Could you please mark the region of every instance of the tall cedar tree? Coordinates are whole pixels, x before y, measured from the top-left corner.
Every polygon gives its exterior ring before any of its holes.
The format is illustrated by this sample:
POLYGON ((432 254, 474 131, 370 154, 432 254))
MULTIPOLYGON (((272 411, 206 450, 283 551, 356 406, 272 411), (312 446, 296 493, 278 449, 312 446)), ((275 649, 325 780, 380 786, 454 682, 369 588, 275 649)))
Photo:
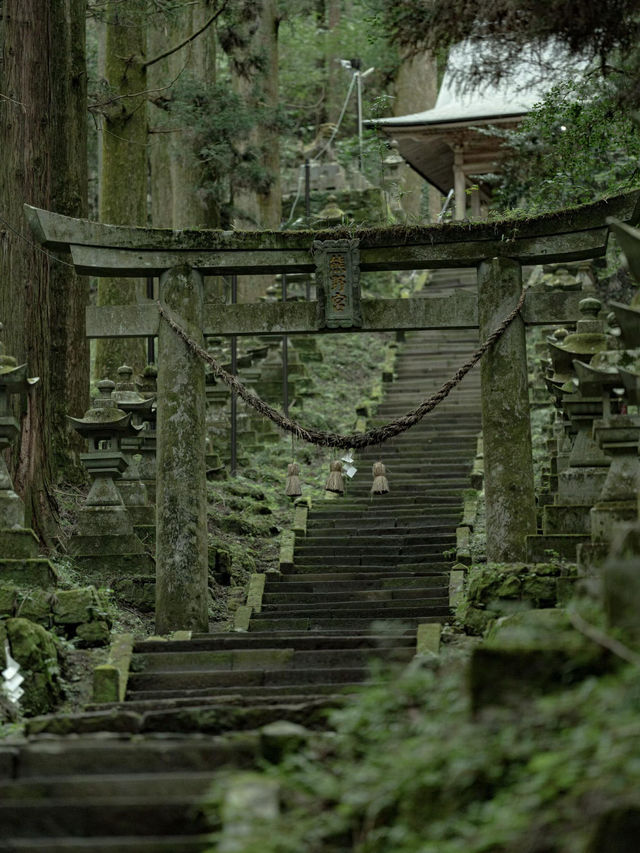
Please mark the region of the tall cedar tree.
POLYGON ((0 85, 0 139, 3 155, 0 165, 0 189, 2 249, 0 256, 0 318, 5 323, 8 350, 29 364, 30 374, 40 376, 40 383, 20 406, 21 435, 10 462, 17 490, 24 496, 28 520, 45 541, 52 537, 56 512, 51 486, 64 471, 72 441, 65 422, 67 412, 81 413, 87 405, 89 360, 84 327, 84 311, 88 296, 86 280, 76 276, 71 266, 55 262, 26 241, 32 239, 23 214, 24 202, 73 216, 87 216, 85 20, 86 0, 3 0, 2 10, 0 85))

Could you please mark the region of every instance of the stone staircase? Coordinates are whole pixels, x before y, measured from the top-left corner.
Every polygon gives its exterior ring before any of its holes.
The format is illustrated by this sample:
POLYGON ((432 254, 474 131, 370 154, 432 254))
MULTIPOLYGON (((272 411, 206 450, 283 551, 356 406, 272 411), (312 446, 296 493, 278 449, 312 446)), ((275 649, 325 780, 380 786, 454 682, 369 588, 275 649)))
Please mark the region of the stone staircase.
MULTIPOLYGON (((84 714, 39 718, 29 721, 26 738, 0 746, 0 850, 57 853, 146 853, 204 851, 211 824, 205 821, 200 804, 214 774, 231 773, 277 757, 290 733, 282 722, 324 731, 326 707, 343 702, 351 689, 368 678, 371 658, 406 663, 415 654, 417 626, 449 620, 449 551, 455 548, 455 531, 461 515, 463 489, 467 488, 480 425, 479 376, 471 374, 453 394, 419 425, 385 445, 380 455, 375 448, 358 456, 359 473, 344 497, 320 503, 310 514, 306 538, 297 542, 292 570, 267 576, 261 610, 252 616, 247 633, 194 634, 189 640, 152 640, 135 644, 125 702, 90 706, 84 714), (386 463, 390 494, 371 497, 369 468, 379 457, 386 463)), ((476 345, 474 332, 450 331, 409 335, 397 364, 397 376, 376 416, 382 423, 410 409, 454 372, 476 345)))

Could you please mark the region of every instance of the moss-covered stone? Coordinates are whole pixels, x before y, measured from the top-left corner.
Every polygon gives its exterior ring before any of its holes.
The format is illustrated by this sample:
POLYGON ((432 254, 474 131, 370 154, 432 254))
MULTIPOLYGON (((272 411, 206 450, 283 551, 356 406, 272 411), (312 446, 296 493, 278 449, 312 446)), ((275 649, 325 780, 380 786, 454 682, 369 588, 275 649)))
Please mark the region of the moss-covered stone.
POLYGON ((54 620, 53 613, 53 607, 56 599, 54 595, 41 589, 33 589, 19 594, 19 603, 15 615, 23 617, 42 625, 47 628, 52 626, 54 620))
POLYGON ((155 606, 155 576, 149 575, 137 575, 137 576, 119 579, 113 583, 112 587, 118 601, 127 605, 131 606, 144 613, 153 613, 155 606))
POLYGON ((22 586, 49 588, 54 587, 57 582, 57 573, 55 567, 49 560, 44 558, 22 559, 8 559, 0 558, 0 577, 6 582, 13 582, 22 586))
POLYGON ((73 624, 77 625, 91 621, 97 611, 102 612, 102 602, 98 599, 95 587, 86 587, 82 588, 61 591, 57 594, 54 608, 55 622, 61 625, 73 624))
POLYGON ((551 562, 532 565, 521 563, 508 564, 490 563, 475 565, 469 570, 466 595, 458 608, 458 617, 467 633, 481 636, 495 619, 521 610, 554 606, 567 600, 577 576, 576 567, 551 562))
POLYGON ((76 636, 77 644, 82 647, 92 647, 105 645, 109 641, 110 635, 110 628, 109 623, 103 620, 96 620, 78 625, 76 631, 76 636))
POLYGON ((22 668, 25 680, 22 686, 26 693, 20 703, 26 714, 31 715, 45 713, 52 710, 62 698, 63 694, 59 676, 59 664, 58 651, 54 636, 41 626, 21 617, 17 617, 6 620, 6 631, 12 655, 22 668))
POLYGON ((2 585, 0 588, 0 616, 11 616, 15 615, 15 611, 17 604, 17 587, 10 585, 2 585))
POLYGON ((613 665, 610 653, 574 629, 566 613, 558 608, 517 613, 497 620, 488 633, 483 645, 474 650, 469 668, 469 680, 472 703, 475 711, 487 705, 515 705, 542 692, 554 691, 581 680, 591 674, 601 674, 613 665))

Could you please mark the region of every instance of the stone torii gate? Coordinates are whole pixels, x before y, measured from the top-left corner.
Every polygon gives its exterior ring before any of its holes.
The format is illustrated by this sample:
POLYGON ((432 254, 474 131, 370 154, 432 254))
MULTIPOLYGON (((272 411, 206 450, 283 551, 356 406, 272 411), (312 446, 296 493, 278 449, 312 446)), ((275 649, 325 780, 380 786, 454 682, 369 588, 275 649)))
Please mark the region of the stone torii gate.
MULTIPOLYGON (((357 230, 343 228, 314 232, 245 232, 198 230, 178 231, 97 224, 25 206, 33 233, 43 246, 69 252, 78 273, 98 276, 133 277, 160 276, 160 299, 195 341, 202 344, 204 335, 249 335, 462 328, 477 328, 483 341, 516 306, 522 287, 521 265, 580 260, 602 256, 606 250, 609 216, 634 224, 640 216, 640 192, 554 214, 507 222, 462 223, 431 227, 403 227, 357 230), (316 303, 225 304, 203 302, 203 275, 260 274, 280 272, 316 272, 323 294, 316 303), (403 270, 476 266, 477 292, 407 299, 359 300, 358 271, 403 270)), ((87 337, 158 337, 156 627, 159 634, 178 629, 207 631, 207 551, 205 449, 205 365, 160 317, 157 305, 151 301, 132 306, 88 307, 87 337)), ((508 562, 524 559, 525 535, 536 532, 527 375, 525 324, 562 324, 576 319, 580 292, 528 292, 521 313, 481 362, 488 559, 508 562)))

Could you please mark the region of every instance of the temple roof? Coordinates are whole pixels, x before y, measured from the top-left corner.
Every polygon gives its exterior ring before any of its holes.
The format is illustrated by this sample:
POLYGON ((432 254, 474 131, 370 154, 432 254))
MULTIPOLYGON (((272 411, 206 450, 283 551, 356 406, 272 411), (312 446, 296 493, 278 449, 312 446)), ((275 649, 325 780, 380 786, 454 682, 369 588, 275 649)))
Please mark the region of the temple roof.
POLYGON ((465 67, 470 67, 472 52, 478 49, 466 41, 451 49, 441 87, 434 107, 419 113, 378 119, 367 122, 370 126, 393 127, 410 127, 476 121, 523 116, 536 103, 540 101, 553 83, 558 82, 558 76, 551 80, 541 78, 541 64, 567 68, 567 56, 559 56, 557 46, 547 48, 542 54, 532 48, 523 51, 520 62, 512 68, 511 73, 497 85, 484 82, 460 88, 465 67), (557 61, 552 60, 557 54, 557 61))
POLYGON ((497 85, 481 81, 464 87, 464 71, 471 66, 472 53, 478 50, 477 45, 465 41, 452 48, 435 106, 422 112, 367 121, 368 127, 378 127, 398 140, 398 150, 411 167, 444 194, 453 187, 454 146, 463 146, 465 153, 466 173, 476 175, 494 171, 501 156, 501 140, 476 131, 475 127, 491 125, 514 126, 540 100, 552 85, 584 68, 584 61, 570 61, 568 55, 556 43, 539 50, 533 47, 522 50, 519 62, 512 66, 510 75, 497 85), (553 69, 552 79, 543 72, 543 68, 553 69))

